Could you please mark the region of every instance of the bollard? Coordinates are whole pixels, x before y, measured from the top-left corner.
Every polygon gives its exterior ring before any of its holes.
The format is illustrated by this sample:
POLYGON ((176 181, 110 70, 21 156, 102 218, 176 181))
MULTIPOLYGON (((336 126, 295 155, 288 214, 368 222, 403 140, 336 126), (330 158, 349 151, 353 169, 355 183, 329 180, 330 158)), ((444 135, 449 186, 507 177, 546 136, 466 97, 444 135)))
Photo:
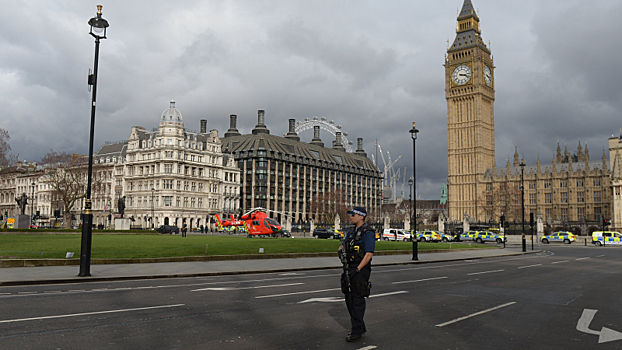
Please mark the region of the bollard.
POLYGON ((209 254, 208 253, 208 244, 206 244, 205 251, 205 255, 209 254))
POLYGON ((584 239, 585 243, 585 246, 587 246, 587 239, 584 239))
POLYGON ((526 238, 524 232, 522 235, 522 252, 526 252, 526 238))

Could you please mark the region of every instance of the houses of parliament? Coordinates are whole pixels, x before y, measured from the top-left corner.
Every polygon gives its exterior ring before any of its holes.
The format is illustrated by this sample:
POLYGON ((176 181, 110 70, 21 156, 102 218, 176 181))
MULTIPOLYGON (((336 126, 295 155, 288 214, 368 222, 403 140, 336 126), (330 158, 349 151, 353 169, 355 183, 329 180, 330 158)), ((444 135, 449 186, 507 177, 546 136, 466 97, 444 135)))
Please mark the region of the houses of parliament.
MULTIPOLYGON (((521 221, 522 210, 521 205, 524 199, 525 215, 527 222, 531 213, 543 222, 552 226, 571 225, 596 228, 602 218, 612 220, 609 229, 621 231, 622 227, 622 135, 608 138, 608 156, 603 148, 602 156, 590 157, 589 148, 579 142, 575 152, 569 151, 566 145, 563 152, 558 142, 556 153, 542 163, 538 155, 537 164, 527 164, 521 159, 516 148, 513 160, 507 159, 505 166, 498 167, 495 158, 494 115, 495 89, 495 67, 490 47, 486 45, 482 37, 479 18, 470 0, 465 0, 457 19, 456 36, 453 43, 448 48, 444 64, 447 107, 448 149, 448 213, 450 221, 460 221, 467 217, 473 222, 499 222, 500 215, 505 215, 507 221, 521 221)), ((612 130, 603 130, 606 135, 612 130)))

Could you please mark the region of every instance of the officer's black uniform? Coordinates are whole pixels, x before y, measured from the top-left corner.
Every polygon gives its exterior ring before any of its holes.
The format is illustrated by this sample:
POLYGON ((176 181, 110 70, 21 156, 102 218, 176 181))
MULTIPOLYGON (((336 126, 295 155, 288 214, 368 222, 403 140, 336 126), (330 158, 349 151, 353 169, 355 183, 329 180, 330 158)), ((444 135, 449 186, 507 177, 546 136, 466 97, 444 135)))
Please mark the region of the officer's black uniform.
POLYGON ((365 298, 369 296, 371 285, 369 282, 371 271, 371 261, 358 272, 356 270, 365 255, 367 251, 373 252, 375 247, 375 232, 365 223, 357 229, 353 228, 346 234, 344 242, 345 257, 347 260, 347 266, 349 278, 349 289, 347 277, 342 273, 342 291, 345 295, 345 300, 351 319, 352 328, 350 334, 359 336, 366 332, 364 317, 366 305, 365 298), (366 247, 364 242, 368 242, 368 247, 366 247))

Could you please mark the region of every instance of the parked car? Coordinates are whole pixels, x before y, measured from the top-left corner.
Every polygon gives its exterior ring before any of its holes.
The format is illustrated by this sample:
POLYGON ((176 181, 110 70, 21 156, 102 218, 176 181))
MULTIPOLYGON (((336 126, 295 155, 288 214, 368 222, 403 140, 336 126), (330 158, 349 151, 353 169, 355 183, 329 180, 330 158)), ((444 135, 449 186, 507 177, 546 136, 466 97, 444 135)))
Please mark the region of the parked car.
POLYGON ((313 232, 313 236, 314 238, 333 239, 339 239, 341 238, 341 234, 332 229, 320 228, 316 228, 313 232))
POLYGON ((156 232, 164 234, 178 234, 180 231, 178 227, 177 226, 165 225, 160 225, 156 230, 156 232))
POLYGON ((292 236, 291 237, 291 232, 289 230, 283 229, 281 232, 281 237, 291 238, 292 236))
POLYGON ((421 242, 437 242, 441 240, 441 235, 436 231, 423 231, 420 236, 418 234, 418 240, 421 242))
POLYGON ((571 242, 575 242, 576 238, 574 234, 570 232, 564 231, 558 231, 560 232, 555 232, 550 235, 543 236, 541 239, 542 243, 546 244, 556 242, 561 242, 567 244, 571 244, 571 242))
POLYGON ((462 241, 473 241, 475 240, 475 236, 480 232, 478 231, 470 231, 462 233, 459 235, 459 239, 462 241))
POLYGON ((507 237, 491 232, 487 231, 480 231, 474 236, 474 241, 477 243, 491 242, 495 242, 498 244, 505 242, 503 241, 507 242, 507 237))

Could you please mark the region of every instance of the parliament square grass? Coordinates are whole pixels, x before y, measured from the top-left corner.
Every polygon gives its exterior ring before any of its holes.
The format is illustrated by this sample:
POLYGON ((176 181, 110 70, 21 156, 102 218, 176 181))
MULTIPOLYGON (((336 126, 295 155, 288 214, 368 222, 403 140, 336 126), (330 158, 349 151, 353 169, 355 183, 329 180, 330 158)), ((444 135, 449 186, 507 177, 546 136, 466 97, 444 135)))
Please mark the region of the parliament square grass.
MULTIPOLYGON (((115 234, 94 234, 92 240, 92 259, 99 259, 180 257, 185 256, 205 256, 207 244, 207 255, 234 255, 259 254, 262 247, 264 254, 337 252, 340 242, 336 240, 331 240, 296 238, 248 238, 244 236, 202 235, 189 235, 185 238, 178 235, 144 234, 137 235, 115 234)), ((74 252, 74 259, 80 256, 81 235, 73 234, 2 234, 0 238, 0 259, 34 259, 38 258, 53 259, 66 258, 66 252, 74 252)), ((376 251, 398 250, 412 250, 412 242, 393 242, 377 241, 376 246, 376 251)), ((465 244, 435 243, 419 243, 419 250, 434 249, 452 249, 468 248, 465 244)))

